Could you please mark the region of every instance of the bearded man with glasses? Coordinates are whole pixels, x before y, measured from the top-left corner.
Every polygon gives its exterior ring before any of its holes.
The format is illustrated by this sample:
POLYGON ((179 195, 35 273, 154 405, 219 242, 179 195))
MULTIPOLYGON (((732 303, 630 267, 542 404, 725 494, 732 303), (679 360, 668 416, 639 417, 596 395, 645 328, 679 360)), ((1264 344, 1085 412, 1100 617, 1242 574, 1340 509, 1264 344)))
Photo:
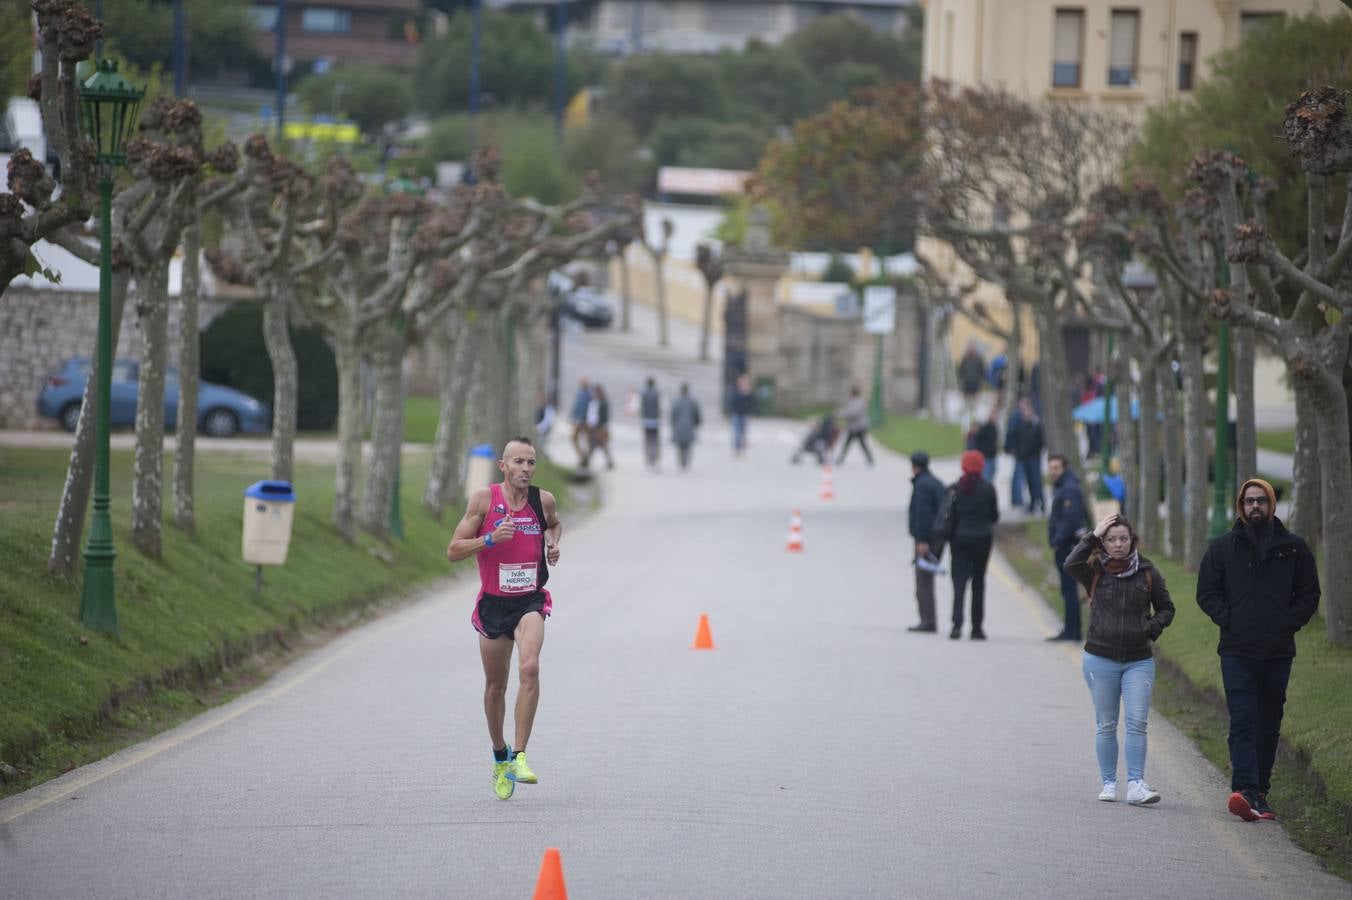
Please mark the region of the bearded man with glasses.
POLYGON ((1294 635, 1314 616, 1321 595, 1315 559, 1307 543, 1284 526, 1275 514, 1276 496, 1270 483, 1255 477, 1243 483, 1236 501, 1238 518, 1233 528, 1210 543, 1200 565, 1197 583, 1197 604, 1220 628, 1218 651, 1230 720, 1229 745, 1232 773, 1228 810, 1246 821, 1277 818, 1267 799, 1278 743, 1288 680, 1296 651, 1294 635))

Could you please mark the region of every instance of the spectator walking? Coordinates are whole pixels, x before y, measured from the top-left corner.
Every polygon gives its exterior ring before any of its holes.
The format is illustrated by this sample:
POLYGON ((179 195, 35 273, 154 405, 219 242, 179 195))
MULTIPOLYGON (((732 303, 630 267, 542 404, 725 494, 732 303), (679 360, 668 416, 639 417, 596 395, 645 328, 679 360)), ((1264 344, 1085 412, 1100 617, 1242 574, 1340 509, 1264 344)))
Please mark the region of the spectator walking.
POLYGON ((737 377, 729 405, 731 419, 734 457, 741 457, 746 452, 748 419, 755 411, 755 399, 749 374, 742 372, 737 377))
POLYGON ((918 450, 910 455, 913 473, 911 497, 909 507, 909 533, 915 542, 914 555, 915 590, 920 622, 908 628, 911 632, 934 633, 937 629, 934 593, 934 573, 929 566, 922 567, 921 563, 932 558, 931 535, 945 492, 944 486, 929 470, 930 457, 926 451, 918 450))
POLYGON ((1080 532, 1087 527, 1087 517, 1079 481, 1064 453, 1053 453, 1048 458, 1048 473, 1054 485, 1054 490, 1048 522, 1048 540, 1054 552, 1055 565, 1060 576, 1060 585, 1064 606, 1064 625, 1060 633, 1049 638, 1050 641, 1081 641, 1081 624, 1079 590, 1077 582, 1065 569, 1065 561, 1078 542, 1080 532))
POLYGON ((965 352, 958 365, 957 372, 960 389, 963 395, 965 424, 970 428, 975 422, 977 400, 986 375, 986 365, 974 341, 969 341, 965 352))
POLYGON ((992 484, 996 473, 999 449, 999 435, 997 423, 998 409, 992 407, 986 420, 972 430, 968 440, 968 449, 979 451, 983 459, 983 477, 992 484))
POLYGON ((1088 635, 1082 657, 1082 671, 1091 694, 1096 720, 1095 750, 1102 785, 1098 800, 1110 802, 1117 800, 1117 723, 1120 709, 1124 712, 1126 723, 1124 744, 1128 782, 1127 801, 1133 805, 1157 804, 1161 797, 1145 780, 1147 748, 1147 721, 1156 669, 1151 646, 1173 619, 1175 610, 1163 577, 1139 551, 1137 536, 1127 519, 1114 513, 1102 519, 1092 532, 1079 541, 1065 561, 1064 570, 1087 590, 1090 601, 1088 635))
POLYGON ((1246 821, 1277 818, 1268 801, 1292 661, 1296 653, 1294 634, 1307 624, 1317 609, 1321 593, 1315 559, 1305 540, 1287 529, 1275 514, 1276 494, 1269 482, 1252 477, 1242 484, 1236 502, 1238 518, 1232 529, 1211 542, 1199 567, 1196 596, 1199 607, 1220 627, 1218 654, 1230 720, 1229 742, 1232 776, 1228 810, 1246 821))
POLYGON ((657 388, 654 376, 649 376, 640 397, 640 417, 644 435, 644 444, 645 462, 649 469, 655 471, 659 469, 660 453, 661 395, 657 388))
POLYGON ((999 518, 998 500, 994 486, 982 476, 984 461, 982 454, 975 450, 967 450, 961 458, 962 477, 950 488, 955 492, 950 542, 953 596, 951 639, 959 639, 962 633, 966 589, 970 580, 972 594, 970 639, 983 640, 985 576, 993 541, 993 529, 999 518))
POLYGON ((677 397, 671 405, 669 414, 673 442, 677 449, 678 466, 683 471, 688 469, 691 461, 693 444, 695 443, 697 430, 701 423, 701 411, 697 400, 691 395, 688 383, 683 383, 677 397))
POLYGON ((586 420, 589 438, 588 450, 583 463, 584 468, 589 467, 592 453, 598 450, 606 457, 607 469, 614 469, 613 458, 609 449, 609 432, 610 408, 603 386, 599 384, 594 385, 586 416, 586 420))
POLYGON ((874 466, 874 461, 867 442, 867 435, 869 424, 869 415, 866 401, 859 386, 855 385, 851 389, 849 398, 840 411, 840 415, 846 427, 847 437, 836 460, 837 465, 842 464, 851 444, 858 441, 869 466, 874 466))
POLYGON ((590 436, 588 431, 587 418, 588 408, 592 398, 592 392, 587 378, 582 378, 579 382, 579 386, 573 400, 569 415, 573 428, 571 437, 573 445, 578 455, 579 465, 584 467, 590 454, 590 436))
POLYGON ((1006 423, 1004 445, 1004 452, 1011 456, 1011 479, 1010 502, 1012 508, 1020 508, 1024 506, 1023 496, 1025 484, 1023 468, 1018 464, 1017 445, 1022 424, 1021 409, 1017 404, 1011 411, 1006 423))
POLYGON ((1016 411, 1019 417, 1018 433, 1014 443, 1014 463, 1015 473, 1027 488, 1029 496, 1027 510, 1030 514, 1039 511, 1045 512, 1046 506, 1041 467, 1041 458, 1045 443, 1043 426, 1030 398, 1021 395, 1016 411))

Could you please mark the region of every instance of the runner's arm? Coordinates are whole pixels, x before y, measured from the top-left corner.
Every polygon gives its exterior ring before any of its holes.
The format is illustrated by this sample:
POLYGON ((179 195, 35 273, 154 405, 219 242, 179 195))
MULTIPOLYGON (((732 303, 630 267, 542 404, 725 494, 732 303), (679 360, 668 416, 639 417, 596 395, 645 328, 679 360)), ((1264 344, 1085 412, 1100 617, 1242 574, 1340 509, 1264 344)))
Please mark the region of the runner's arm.
POLYGON ((545 538, 547 561, 549 565, 556 565, 559 558, 559 542, 561 538, 562 526, 557 513, 557 506, 553 494, 547 491, 541 491, 541 503, 545 516, 545 538))
POLYGON ((478 534, 488 510, 490 499, 490 490, 485 488, 477 491, 470 499, 463 517, 457 526, 447 549, 447 558, 451 561, 456 561, 470 557, 486 547, 485 539, 478 534))

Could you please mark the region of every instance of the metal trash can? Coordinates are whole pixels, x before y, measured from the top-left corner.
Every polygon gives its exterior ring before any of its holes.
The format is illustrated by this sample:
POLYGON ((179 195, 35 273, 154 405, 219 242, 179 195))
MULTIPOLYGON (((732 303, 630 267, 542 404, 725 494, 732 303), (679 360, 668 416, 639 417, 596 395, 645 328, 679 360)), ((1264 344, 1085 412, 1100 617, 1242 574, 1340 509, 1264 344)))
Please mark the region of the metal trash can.
POLYGON ((251 485, 245 490, 242 547, 244 561, 257 566, 285 564, 291 535, 295 504, 295 496, 291 482, 264 480, 251 485))
POLYGON ((496 453, 493 445, 485 443, 475 446, 470 450, 467 463, 465 482, 465 497, 472 495, 476 490, 488 486, 495 481, 496 453))

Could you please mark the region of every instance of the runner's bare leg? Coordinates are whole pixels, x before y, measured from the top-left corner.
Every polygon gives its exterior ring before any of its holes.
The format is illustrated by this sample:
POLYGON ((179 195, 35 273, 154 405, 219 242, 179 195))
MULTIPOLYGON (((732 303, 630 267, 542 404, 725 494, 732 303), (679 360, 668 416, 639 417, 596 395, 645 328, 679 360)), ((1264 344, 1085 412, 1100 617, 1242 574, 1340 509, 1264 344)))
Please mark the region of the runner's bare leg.
POLYGON ((518 654, 518 690, 515 708, 515 742, 512 746, 514 752, 525 750, 533 725, 539 699, 539 659, 544 637, 544 619, 539 612, 531 612, 523 616, 517 625, 514 636, 518 654))
POLYGON ((491 741, 495 750, 504 745, 505 700, 510 669, 513 641, 504 636, 494 639, 489 639, 480 634, 479 642, 485 678, 484 709, 491 741))

